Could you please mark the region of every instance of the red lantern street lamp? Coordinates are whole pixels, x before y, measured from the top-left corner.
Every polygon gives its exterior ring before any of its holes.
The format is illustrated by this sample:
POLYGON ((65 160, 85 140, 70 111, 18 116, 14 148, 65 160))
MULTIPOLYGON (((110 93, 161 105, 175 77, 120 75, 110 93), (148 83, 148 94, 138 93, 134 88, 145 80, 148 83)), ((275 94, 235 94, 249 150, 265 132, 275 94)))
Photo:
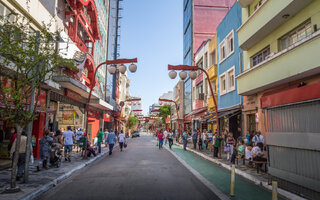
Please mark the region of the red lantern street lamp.
POLYGON ((159 102, 167 102, 174 103, 175 104, 177 116, 178 130, 179 132, 179 117, 178 106, 176 102, 172 100, 168 99, 165 99, 159 98, 159 102))
MULTIPOLYGON (((110 74, 115 74, 117 69, 117 67, 113 65, 121 64, 118 68, 119 71, 123 74, 125 73, 126 69, 127 68, 123 65, 126 63, 132 63, 129 67, 129 69, 132 73, 136 72, 137 68, 138 67, 134 64, 133 63, 137 63, 137 58, 133 58, 135 59, 124 59, 110 60, 106 60, 106 61, 101 63, 96 67, 94 72, 91 78, 92 82, 91 83, 90 90, 86 105, 87 116, 85 129, 87 133, 86 135, 86 139, 87 141, 88 129, 88 125, 89 109, 89 105, 92 93, 95 83, 95 78, 98 70, 101 66, 106 65, 112 65, 110 66, 109 66, 108 70, 110 74)), ((85 148, 85 153, 84 158, 88 157, 87 156, 87 148, 85 148)), ((84 145, 87 147, 87 144, 84 145)))
POLYGON ((217 134, 220 135, 220 131, 218 113, 218 109, 214 94, 208 73, 203 69, 197 66, 181 65, 175 65, 177 66, 172 65, 168 65, 168 70, 172 70, 172 71, 169 72, 169 77, 172 79, 176 78, 177 74, 177 72, 173 70, 181 70, 182 70, 179 74, 180 78, 183 80, 187 77, 187 73, 184 71, 191 71, 189 72, 189 76, 193 81, 196 77, 196 75, 195 71, 200 70, 207 76, 207 80, 209 85, 215 108, 216 117, 217 129, 217 134))

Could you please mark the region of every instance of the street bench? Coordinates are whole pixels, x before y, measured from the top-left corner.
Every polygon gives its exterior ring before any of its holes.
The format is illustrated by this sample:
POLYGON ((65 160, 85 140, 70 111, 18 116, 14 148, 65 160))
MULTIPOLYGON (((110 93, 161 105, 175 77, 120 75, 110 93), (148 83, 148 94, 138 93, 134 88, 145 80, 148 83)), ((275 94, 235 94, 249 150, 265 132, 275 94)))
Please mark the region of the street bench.
POLYGON ((267 172, 267 166, 268 162, 266 161, 257 161, 253 160, 251 161, 255 164, 257 171, 258 174, 261 170, 261 167, 264 163, 265 167, 265 172, 267 172))

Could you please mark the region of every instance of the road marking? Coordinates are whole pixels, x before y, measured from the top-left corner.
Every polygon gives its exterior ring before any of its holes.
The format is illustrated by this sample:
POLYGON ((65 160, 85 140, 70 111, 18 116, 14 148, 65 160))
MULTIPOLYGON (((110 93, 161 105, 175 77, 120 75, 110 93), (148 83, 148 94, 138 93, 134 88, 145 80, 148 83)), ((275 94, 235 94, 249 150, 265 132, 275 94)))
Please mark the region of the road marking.
POLYGON ((168 147, 164 146, 165 149, 169 152, 183 165, 196 177, 206 186, 215 194, 222 200, 229 200, 230 198, 226 195, 223 193, 218 189, 211 183, 198 172, 189 165, 181 158, 177 155, 171 150, 168 147))

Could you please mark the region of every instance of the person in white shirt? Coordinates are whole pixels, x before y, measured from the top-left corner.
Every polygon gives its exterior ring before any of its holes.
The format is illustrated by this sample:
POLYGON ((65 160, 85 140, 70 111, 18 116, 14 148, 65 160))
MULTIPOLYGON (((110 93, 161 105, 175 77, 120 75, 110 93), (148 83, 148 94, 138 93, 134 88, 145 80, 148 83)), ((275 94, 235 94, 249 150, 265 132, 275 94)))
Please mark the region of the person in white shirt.
POLYGON ((71 126, 68 126, 67 129, 69 129, 65 132, 63 134, 65 148, 64 150, 65 160, 71 162, 70 155, 72 151, 73 140, 75 135, 73 131, 71 130, 71 126))
POLYGON ((167 143, 167 139, 168 133, 166 129, 164 132, 165 144, 167 143))
POLYGON ((122 129, 118 137, 118 141, 120 146, 120 149, 122 152, 123 148, 125 141, 125 133, 124 135, 123 131, 122 129))
POLYGON ((256 145, 260 142, 263 144, 265 144, 264 141, 264 136, 260 134, 262 133, 258 130, 257 132, 256 130, 256 135, 252 138, 252 142, 256 145))
POLYGON ((83 134, 82 128, 79 128, 77 132, 76 133, 77 150, 77 153, 80 147, 80 138, 83 137, 84 133, 83 134))
POLYGON ((169 144, 170 150, 172 148, 173 142, 173 133, 169 128, 169 132, 167 132, 167 133, 169 144))
POLYGON ((252 152, 251 154, 252 146, 251 145, 247 145, 245 149, 245 159, 247 160, 251 160, 252 158, 252 154, 251 156, 252 152))
POLYGON ((105 143, 106 145, 107 141, 106 139, 109 133, 108 129, 105 129, 104 136, 105 143))

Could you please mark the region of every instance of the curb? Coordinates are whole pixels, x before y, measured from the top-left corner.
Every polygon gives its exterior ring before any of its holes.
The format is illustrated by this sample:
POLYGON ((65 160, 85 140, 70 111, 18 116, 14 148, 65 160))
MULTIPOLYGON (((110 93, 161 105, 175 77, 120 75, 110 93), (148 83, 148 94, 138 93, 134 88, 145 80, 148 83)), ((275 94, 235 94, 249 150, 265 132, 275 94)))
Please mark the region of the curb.
MULTIPOLYGON (((75 168, 65 174, 62 175, 37 189, 29 194, 19 199, 20 200, 31 200, 36 198, 50 189, 54 187, 61 182, 69 177, 74 173, 85 167, 90 164, 102 157, 110 151, 108 150, 104 152, 103 152, 95 157, 81 164, 75 168)), ((117 145, 113 146, 115 147, 119 146, 117 145)))
MULTIPOLYGON (((272 191, 272 186, 268 184, 268 182, 261 181, 253 176, 244 172, 244 171, 237 169, 235 169, 235 173, 243 177, 244 178, 253 182, 257 185, 259 185, 270 191, 272 191)), ((201 153, 187 147, 187 150, 201 157, 226 169, 230 171, 231 171, 231 167, 229 165, 222 163, 221 162, 217 160, 207 156, 201 153)), ((288 199, 293 200, 308 200, 304 198, 287 191, 280 188, 278 188, 278 193, 282 196, 288 199)), ((179 144, 174 144, 181 147, 183 147, 183 145, 179 144)))

